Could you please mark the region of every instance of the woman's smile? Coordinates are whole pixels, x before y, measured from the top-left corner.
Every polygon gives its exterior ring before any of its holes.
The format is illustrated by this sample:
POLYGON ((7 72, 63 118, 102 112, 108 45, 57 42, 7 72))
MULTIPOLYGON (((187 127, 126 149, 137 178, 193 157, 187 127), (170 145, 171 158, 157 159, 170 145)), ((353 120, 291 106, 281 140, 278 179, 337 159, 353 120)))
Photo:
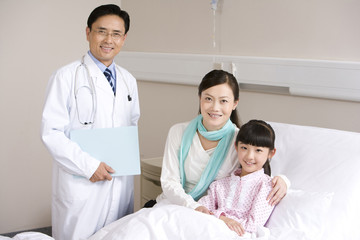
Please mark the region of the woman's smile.
POLYGON ((234 95, 231 88, 227 83, 216 85, 205 90, 201 93, 200 100, 200 109, 203 116, 203 124, 205 128, 209 131, 213 131, 221 129, 227 122, 230 118, 232 112, 235 108, 237 104, 237 101, 234 101, 234 95))

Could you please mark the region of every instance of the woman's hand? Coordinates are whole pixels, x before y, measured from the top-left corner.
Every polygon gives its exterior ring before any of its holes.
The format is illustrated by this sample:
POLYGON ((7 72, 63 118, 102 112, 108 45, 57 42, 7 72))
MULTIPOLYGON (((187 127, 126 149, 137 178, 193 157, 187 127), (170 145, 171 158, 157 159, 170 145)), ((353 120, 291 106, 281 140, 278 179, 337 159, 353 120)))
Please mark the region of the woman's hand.
POLYGON ((195 209, 195 210, 206 214, 213 215, 213 213, 207 209, 207 208, 203 206, 200 206, 195 209))
POLYGON ((229 228, 233 231, 234 231, 240 236, 242 236, 245 232, 245 231, 242 225, 238 222, 237 221, 230 218, 228 218, 224 216, 220 216, 220 219, 224 221, 229 228))
POLYGON ((272 180, 273 188, 271 192, 269 194, 267 198, 267 201, 268 199, 270 205, 273 206, 279 203, 282 198, 286 195, 287 191, 287 187, 286 183, 281 177, 277 176, 275 176, 272 180))

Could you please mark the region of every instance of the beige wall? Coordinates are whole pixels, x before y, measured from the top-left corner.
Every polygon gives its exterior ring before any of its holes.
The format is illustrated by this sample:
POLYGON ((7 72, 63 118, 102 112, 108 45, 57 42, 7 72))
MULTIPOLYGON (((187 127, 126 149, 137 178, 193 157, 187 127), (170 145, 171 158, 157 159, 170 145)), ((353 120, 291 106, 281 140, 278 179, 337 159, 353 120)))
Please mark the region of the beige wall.
MULTIPOLYGON (((40 139, 40 131, 41 115, 47 82, 52 72, 61 66, 77 59, 88 49, 85 32, 87 18, 92 9, 99 4, 110 2, 105 0, 53 1, 42 0, 24 1, 0 0, 0 7, 0 62, 0 109, 1 115, 0 140, 0 234, 3 233, 47 226, 51 226, 51 158, 40 139)), ((112 1, 118 3, 121 1, 112 1)))
POLYGON ((210 0, 195 1, 189 0, 176 1, 160 0, 153 1, 141 0, 134 1, 130 0, 123 0, 123 7, 130 11, 132 18, 132 28, 128 40, 126 49, 132 51, 188 53, 213 53, 227 55, 274 57, 337 60, 360 61, 360 31, 356 24, 360 21, 360 2, 355 0, 306 0, 300 1, 266 0, 219 0, 219 6, 216 17, 216 34, 217 46, 214 50, 212 43, 213 31, 213 16, 210 7, 210 0))
MULTIPOLYGON (((87 49, 87 43, 85 39, 85 26, 88 15, 95 6, 108 2, 103 0, 51 1, 42 0, 22 1, 2 0, 0 4, 0 24, 3 32, 0 36, 0 111, 2 112, 0 144, 0 233, 22 230, 50 225, 51 157, 41 143, 39 133, 41 114, 46 84, 51 73, 57 68, 80 57, 87 49)), ((229 55, 321 59, 360 61, 360 31, 358 27, 360 2, 347 0, 282 1, 278 0, 221 0, 216 17, 217 48, 212 48, 213 18, 210 8, 210 0, 197 1, 187 0, 178 1, 158 0, 122 0, 122 7, 129 12, 131 17, 131 28, 124 49, 130 51, 218 54, 229 55)), ((242 121, 257 118, 274 121, 332 128, 360 132, 360 103, 247 92, 241 92, 239 110, 242 121)), ((139 90, 142 115, 139 124, 141 153, 142 157, 153 157, 162 155, 167 132, 170 126, 175 123, 189 120, 198 112, 197 87, 139 81, 139 90)), ((136 192, 136 207, 138 207, 139 186, 137 181, 136 192)))
MULTIPOLYGON (((216 48, 213 47, 213 14, 210 8, 210 1, 170 1, 166 0, 148 1, 144 0, 138 1, 124 0, 121 5, 132 15, 132 27, 127 39, 125 51, 133 51, 178 53, 188 53, 291 58, 316 59, 346 61, 360 61, 360 31, 356 23, 360 21, 360 15, 356 13, 360 8, 360 2, 347 0, 284 1, 276 0, 266 1, 250 0, 220 0, 219 5, 215 18, 215 30, 216 48)), ((351 131, 360 132, 360 102, 354 102, 249 92, 241 92, 240 96, 239 113, 243 122, 256 118, 272 121, 337 129, 351 131)), ((177 94, 179 86, 168 84, 153 84, 140 81, 139 85, 141 101, 142 117, 140 121, 140 127, 143 134, 141 140, 141 149, 143 157, 152 157, 162 154, 160 145, 152 145, 156 137, 163 140, 166 136, 156 134, 159 130, 163 135, 166 131, 165 127, 185 119, 190 120, 193 116, 197 105, 196 86, 185 87, 177 94), (163 112, 158 110, 152 115, 151 109, 163 107, 163 112), (161 103, 154 100, 153 96, 161 96, 161 103), (184 112, 177 114, 180 107, 184 112), (158 120, 149 122, 149 118, 154 119, 158 120), (195 98, 196 103, 192 102, 195 98)))

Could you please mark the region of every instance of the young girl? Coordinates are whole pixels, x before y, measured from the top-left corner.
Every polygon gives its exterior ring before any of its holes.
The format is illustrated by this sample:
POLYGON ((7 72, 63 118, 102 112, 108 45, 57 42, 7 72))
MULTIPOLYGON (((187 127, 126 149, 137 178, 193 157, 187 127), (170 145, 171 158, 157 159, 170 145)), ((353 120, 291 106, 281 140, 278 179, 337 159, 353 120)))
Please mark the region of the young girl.
POLYGON ((266 199, 272 189, 269 160, 273 157, 276 151, 274 147, 275 135, 274 131, 270 125, 263 121, 259 120, 252 120, 241 127, 236 139, 235 146, 241 167, 233 172, 231 176, 215 181, 210 186, 206 196, 202 197, 199 202, 202 206, 196 208, 196 210, 205 213, 214 215, 225 222, 227 226, 241 236, 246 232, 252 233, 256 231, 257 226, 263 226, 269 217, 273 209, 266 199))

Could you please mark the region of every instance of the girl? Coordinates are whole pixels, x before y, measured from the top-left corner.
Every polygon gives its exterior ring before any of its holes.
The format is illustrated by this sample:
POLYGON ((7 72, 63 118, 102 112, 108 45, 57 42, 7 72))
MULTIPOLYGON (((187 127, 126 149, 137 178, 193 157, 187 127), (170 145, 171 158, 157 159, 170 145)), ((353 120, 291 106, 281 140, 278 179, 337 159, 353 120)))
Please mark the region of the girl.
MULTIPOLYGON (((201 196, 205 194, 211 182, 215 180, 230 176, 233 171, 239 167, 236 150, 234 144, 239 125, 236 107, 239 101, 239 89, 237 81, 233 75, 223 70, 213 70, 204 76, 199 86, 198 91, 200 106, 200 114, 190 122, 177 124, 172 127, 169 132, 165 147, 161 177, 161 184, 163 193, 159 195, 155 201, 147 206, 151 206, 157 202, 162 202, 184 206, 195 209, 201 205, 197 201, 201 196)), ((289 184, 284 181, 288 180, 283 176, 276 176, 272 182, 274 187, 268 197, 268 199, 271 205, 277 204, 285 195, 289 184)))
POLYGON ((274 146, 275 134, 271 126, 265 122, 260 120, 252 120, 241 127, 236 139, 235 146, 241 168, 237 169, 231 176, 214 182, 210 186, 207 195, 201 198, 198 203, 202 205, 195 210, 208 214, 212 214, 224 221, 229 228, 241 236, 246 232, 250 233, 255 232, 258 226, 263 226, 266 222, 274 208, 266 200, 266 199, 272 188, 270 173, 271 175, 269 161, 274 155, 276 151, 274 146))

